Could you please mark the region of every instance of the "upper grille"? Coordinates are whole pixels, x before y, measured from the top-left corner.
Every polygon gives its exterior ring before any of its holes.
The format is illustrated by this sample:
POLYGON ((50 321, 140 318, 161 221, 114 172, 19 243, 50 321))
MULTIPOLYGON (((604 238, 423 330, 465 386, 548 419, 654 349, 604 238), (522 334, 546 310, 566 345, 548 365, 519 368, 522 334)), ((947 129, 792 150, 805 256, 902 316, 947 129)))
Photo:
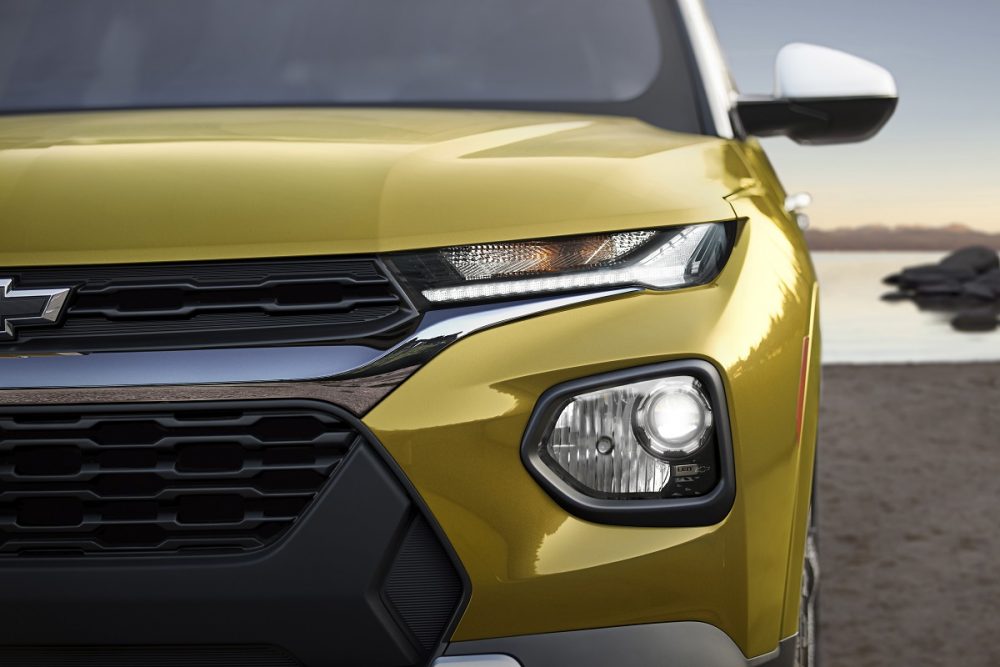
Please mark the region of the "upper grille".
POLYGON ((13 278, 17 289, 73 288, 61 326, 18 328, 16 340, 0 344, 0 352, 79 352, 151 350, 356 341, 385 347, 399 340, 419 315, 379 261, 371 257, 327 259, 310 259, 7 269, 0 270, 0 276, 13 278))
POLYGON ((0 407, 0 555, 35 555, 243 551, 264 547, 278 538, 299 519, 351 448, 361 439, 356 430, 320 404, 306 401, 256 401, 250 402, 0 407))

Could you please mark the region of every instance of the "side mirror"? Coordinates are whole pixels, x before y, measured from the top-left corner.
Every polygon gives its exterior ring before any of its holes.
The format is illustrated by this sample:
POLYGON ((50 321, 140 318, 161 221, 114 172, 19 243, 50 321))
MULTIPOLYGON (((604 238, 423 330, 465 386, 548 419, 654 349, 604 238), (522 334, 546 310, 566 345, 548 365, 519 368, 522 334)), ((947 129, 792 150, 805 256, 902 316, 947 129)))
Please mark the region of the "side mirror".
POLYGON ((741 97, 737 102, 736 113, 743 128, 748 134, 762 137, 784 135, 801 144, 819 145, 865 141, 877 134, 893 115, 898 101, 896 84, 892 74, 878 65, 840 51, 815 45, 797 43, 785 46, 779 53, 776 62, 776 91, 774 97, 741 97))

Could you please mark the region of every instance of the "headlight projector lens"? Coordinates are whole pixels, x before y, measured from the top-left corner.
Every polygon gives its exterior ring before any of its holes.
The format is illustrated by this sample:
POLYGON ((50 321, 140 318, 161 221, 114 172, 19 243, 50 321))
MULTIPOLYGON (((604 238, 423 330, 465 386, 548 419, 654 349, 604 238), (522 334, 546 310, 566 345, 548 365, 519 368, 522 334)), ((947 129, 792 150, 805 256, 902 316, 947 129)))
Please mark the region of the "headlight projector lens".
POLYGON ((678 377, 665 380, 636 405, 633 426, 640 443, 649 453, 659 458, 675 460, 693 455, 704 447, 712 430, 713 420, 712 410, 696 379, 689 377, 678 377))

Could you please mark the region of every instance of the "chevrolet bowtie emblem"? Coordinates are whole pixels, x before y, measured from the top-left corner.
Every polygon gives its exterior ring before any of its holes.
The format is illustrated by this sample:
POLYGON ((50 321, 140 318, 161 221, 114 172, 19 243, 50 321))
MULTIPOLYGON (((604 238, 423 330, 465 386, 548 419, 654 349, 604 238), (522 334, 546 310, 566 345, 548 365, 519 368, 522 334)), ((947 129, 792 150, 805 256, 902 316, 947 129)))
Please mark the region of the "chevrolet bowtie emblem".
POLYGON ((68 288, 19 290, 13 288, 13 280, 8 278, 0 278, 0 342, 14 340, 16 336, 16 328, 22 326, 53 325, 57 323, 72 289, 68 288))

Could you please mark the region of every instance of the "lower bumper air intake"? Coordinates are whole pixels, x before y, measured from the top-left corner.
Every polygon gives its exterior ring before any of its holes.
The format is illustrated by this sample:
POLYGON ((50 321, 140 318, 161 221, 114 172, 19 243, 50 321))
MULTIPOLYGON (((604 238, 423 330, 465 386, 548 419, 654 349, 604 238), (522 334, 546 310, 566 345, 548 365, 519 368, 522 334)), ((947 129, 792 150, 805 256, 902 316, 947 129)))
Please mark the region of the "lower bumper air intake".
POLYGON ((37 405, 0 408, 0 663, 6 667, 214 665, 402 667, 427 664, 436 654, 469 594, 464 572, 410 488, 364 427, 346 412, 319 401, 263 400, 163 403, 37 405))

